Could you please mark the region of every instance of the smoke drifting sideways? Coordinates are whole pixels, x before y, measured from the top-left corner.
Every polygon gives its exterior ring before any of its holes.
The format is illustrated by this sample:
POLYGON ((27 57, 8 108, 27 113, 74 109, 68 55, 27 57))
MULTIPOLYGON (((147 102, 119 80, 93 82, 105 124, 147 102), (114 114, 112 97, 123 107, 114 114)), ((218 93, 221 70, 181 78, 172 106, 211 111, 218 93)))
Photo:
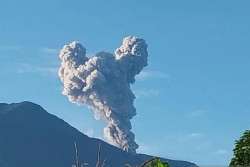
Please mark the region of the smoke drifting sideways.
POLYGON ((95 118, 98 119, 103 118, 107 120, 107 125, 104 129, 104 138, 111 144, 131 153, 136 154, 136 150, 139 146, 135 141, 135 135, 131 131, 132 128, 130 120, 136 115, 136 110, 133 103, 134 103, 135 96, 130 88, 130 84, 135 83, 135 75, 139 74, 144 67, 147 66, 147 60, 148 54, 147 49, 147 45, 143 39, 136 37, 129 36, 124 38, 121 46, 115 50, 115 55, 107 52, 100 52, 91 58, 86 57, 86 48, 79 43, 74 41, 68 45, 65 45, 60 52, 61 66, 59 69, 58 74, 64 86, 62 94, 66 95, 71 102, 78 104, 84 104, 94 111, 95 118))

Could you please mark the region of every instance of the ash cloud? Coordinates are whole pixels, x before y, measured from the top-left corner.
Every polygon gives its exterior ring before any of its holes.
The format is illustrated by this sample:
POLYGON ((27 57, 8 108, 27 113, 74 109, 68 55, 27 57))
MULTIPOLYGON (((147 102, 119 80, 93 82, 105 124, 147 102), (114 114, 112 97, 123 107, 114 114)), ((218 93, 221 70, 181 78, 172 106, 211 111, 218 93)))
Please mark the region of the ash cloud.
POLYGON ((136 37, 129 36, 124 38, 121 46, 115 50, 115 55, 107 52, 100 52, 91 58, 86 58, 86 48, 77 42, 73 42, 68 45, 65 45, 60 52, 61 65, 58 74, 64 86, 62 94, 66 95, 71 102, 86 105, 94 111, 95 118, 98 119, 103 118, 107 120, 107 125, 104 129, 104 138, 111 144, 131 153, 136 153, 138 145, 135 141, 135 135, 131 131, 132 128, 130 120, 136 115, 136 110, 133 103, 134 103, 135 96, 130 88, 130 84, 135 83, 135 76, 140 73, 143 68, 147 65, 147 60, 148 54, 147 49, 147 45, 143 39, 136 37))

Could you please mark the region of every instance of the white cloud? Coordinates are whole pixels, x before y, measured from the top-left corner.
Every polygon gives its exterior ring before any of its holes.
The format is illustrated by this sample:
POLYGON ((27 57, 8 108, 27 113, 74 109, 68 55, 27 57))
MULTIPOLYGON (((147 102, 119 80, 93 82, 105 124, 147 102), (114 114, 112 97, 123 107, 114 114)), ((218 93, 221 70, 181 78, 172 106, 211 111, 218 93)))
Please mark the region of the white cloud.
POLYGON ((137 151, 141 153, 146 153, 150 152, 150 148, 148 146, 140 144, 138 150, 137 151))
POLYGON ((58 70, 58 68, 56 67, 40 67, 36 69, 41 72, 53 74, 57 74, 58 70))
POLYGON ((5 50, 17 50, 23 48, 19 46, 14 46, 4 45, 0 45, 0 49, 5 50))
POLYGON ((136 80, 143 80, 151 78, 153 78, 166 79, 170 77, 165 73, 158 71, 141 71, 139 75, 136 76, 136 80))
POLYGON ((224 155, 228 154, 228 151, 226 150, 217 150, 216 153, 220 155, 224 155))
POLYGON ((43 66, 41 67, 25 63, 21 63, 23 64, 19 64, 17 68, 18 68, 17 71, 19 73, 38 73, 36 72, 41 73, 55 75, 57 75, 58 67, 49 67, 43 66))
POLYGON ((204 111, 202 110, 196 110, 198 111, 194 111, 189 114, 194 117, 200 116, 204 114, 204 111))
POLYGON ((171 136, 171 140, 173 140, 177 141, 181 143, 184 143, 197 142, 197 140, 202 141, 202 137, 205 135, 202 133, 196 132, 194 133, 180 133, 174 134, 171 136))
POLYGON ((148 89, 150 90, 135 90, 133 91, 137 99, 138 98, 142 98, 155 97, 159 95, 161 93, 157 90, 150 89, 152 90, 148 89))
POLYGON ((93 137, 94 133, 94 130, 91 128, 88 129, 84 132, 87 136, 92 137, 93 137))
POLYGON ((188 135, 190 136, 188 137, 193 138, 200 138, 202 135, 202 133, 192 133, 188 135))
POLYGON ((139 142, 137 141, 139 140, 136 140, 139 145, 139 148, 137 149, 137 153, 147 154, 156 156, 160 156, 160 152, 159 148, 151 143, 149 145, 147 142, 147 144, 139 142))
POLYGON ((44 47, 46 48, 41 48, 42 52, 49 54, 59 54, 59 49, 49 48, 48 48, 44 47))

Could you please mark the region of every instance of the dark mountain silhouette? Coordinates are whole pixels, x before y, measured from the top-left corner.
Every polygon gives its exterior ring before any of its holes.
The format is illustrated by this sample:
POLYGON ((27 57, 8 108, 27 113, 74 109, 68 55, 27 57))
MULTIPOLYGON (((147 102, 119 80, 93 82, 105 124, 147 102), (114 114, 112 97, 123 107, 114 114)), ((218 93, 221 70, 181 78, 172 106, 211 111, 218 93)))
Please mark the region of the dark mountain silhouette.
MULTIPOLYGON (((16 103, 10 104, 0 103, 0 167, 71 167, 75 162, 75 156, 74 141, 78 144, 79 160, 81 163, 88 162, 90 167, 96 165, 98 147, 100 139, 90 138, 80 132, 61 119, 48 113, 39 105, 29 102, 22 102, 20 103, 16 103)), ((102 160, 107 157, 106 165, 110 167, 122 167, 126 164, 134 165, 138 165, 152 157, 152 156, 140 154, 134 155, 125 152, 102 141, 101 142, 101 156, 102 160)), ((171 167, 187 167, 196 166, 195 164, 183 161, 168 160, 171 167)))

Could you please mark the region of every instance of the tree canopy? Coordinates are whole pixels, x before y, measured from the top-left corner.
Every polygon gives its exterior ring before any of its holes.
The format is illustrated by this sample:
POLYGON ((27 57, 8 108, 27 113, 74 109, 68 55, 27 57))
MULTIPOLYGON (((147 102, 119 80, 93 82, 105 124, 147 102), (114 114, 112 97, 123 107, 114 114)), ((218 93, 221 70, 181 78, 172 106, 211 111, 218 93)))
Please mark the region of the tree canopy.
POLYGON ((250 130, 246 130, 243 135, 240 139, 235 141, 235 148, 233 149, 234 155, 234 157, 232 158, 229 166, 250 166, 250 130))

